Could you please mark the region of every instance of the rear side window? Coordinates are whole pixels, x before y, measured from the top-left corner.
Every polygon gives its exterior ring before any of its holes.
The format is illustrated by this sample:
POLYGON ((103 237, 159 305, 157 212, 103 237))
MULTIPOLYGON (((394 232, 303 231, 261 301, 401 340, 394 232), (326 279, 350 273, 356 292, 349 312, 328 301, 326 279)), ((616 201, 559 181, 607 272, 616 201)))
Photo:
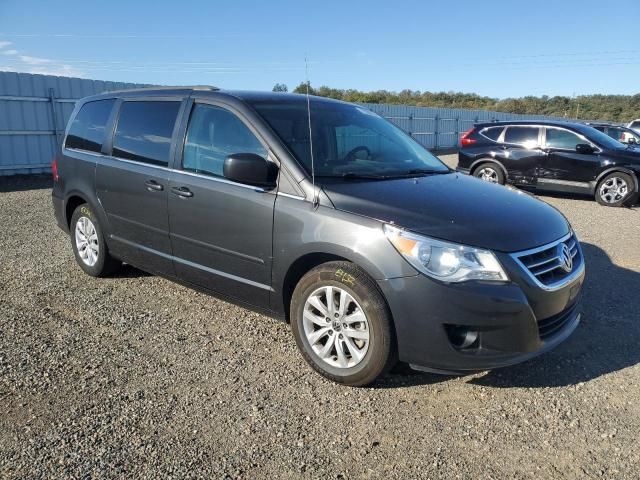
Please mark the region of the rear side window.
POLYGON ((505 133, 504 142, 507 143, 522 145, 528 148, 532 148, 538 145, 538 138, 539 128, 535 127, 526 127, 514 126, 512 127, 508 127, 505 133))
POLYGON ((225 158, 231 154, 244 153, 254 153, 266 158, 268 152, 245 124, 234 114, 222 108, 208 105, 196 104, 192 112, 188 127, 183 156, 183 169, 191 171, 219 176, 223 176, 223 167, 225 158))
POLYGON ((113 142, 113 156, 125 159, 133 160, 156 165, 164 166, 168 165, 172 134, 180 105, 179 101, 124 101, 121 107, 113 142))
POLYGON ((494 141, 497 141, 501 134, 504 129, 504 127, 490 127, 483 129, 481 132, 482 135, 494 141))
POLYGON ((630 128, 635 129, 640 129, 640 121, 634 121, 633 123, 632 121, 630 128))
POLYGON ((105 138, 105 133, 106 125, 115 101, 114 99, 106 99, 85 103, 81 108, 74 119, 69 129, 65 144, 65 148, 70 148, 99 153, 105 138))
POLYGON ((588 143, 577 135, 569 131, 560 129, 548 128, 546 131, 546 146, 550 148, 557 148, 562 149, 575 150, 577 144, 581 144, 588 143))

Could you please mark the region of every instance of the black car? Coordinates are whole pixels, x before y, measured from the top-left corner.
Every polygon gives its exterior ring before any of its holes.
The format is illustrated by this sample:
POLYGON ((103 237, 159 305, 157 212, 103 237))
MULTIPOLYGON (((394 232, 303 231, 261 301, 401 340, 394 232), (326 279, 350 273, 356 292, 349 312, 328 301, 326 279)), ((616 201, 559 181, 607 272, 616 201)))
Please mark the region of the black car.
POLYGON ((606 134, 590 126, 579 123, 556 121, 516 121, 478 124, 462 136, 460 145, 458 170, 490 182, 503 184, 507 183, 542 190, 591 194, 601 205, 618 206, 633 204, 638 196, 638 180, 640 173, 640 151, 618 142, 606 134))
MULTIPOLYGON (((169 88, 114 92, 78 101, 52 169, 54 174, 53 205, 58 225, 68 233, 77 264, 90 276, 110 275, 124 262, 288 322, 303 356, 315 370, 334 381, 355 386, 370 383, 398 359, 420 369, 442 372, 460 372, 490 369, 523 361, 559 345, 580 322, 580 295, 585 269, 580 243, 566 219, 555 209, 537 199, 454 172, 398 128, 363 107, 333 100, 291 94, 221 91, 214 88, 169 88)), ((233 334, 234 320, 220 318, 229 330, 233 334)))
POLYGON ((633 130, 625 126, 606 123, 597 123, 589 122, 588 125, 606 134, 615 140, 634 147, 640 146, 640 134, 633 130))

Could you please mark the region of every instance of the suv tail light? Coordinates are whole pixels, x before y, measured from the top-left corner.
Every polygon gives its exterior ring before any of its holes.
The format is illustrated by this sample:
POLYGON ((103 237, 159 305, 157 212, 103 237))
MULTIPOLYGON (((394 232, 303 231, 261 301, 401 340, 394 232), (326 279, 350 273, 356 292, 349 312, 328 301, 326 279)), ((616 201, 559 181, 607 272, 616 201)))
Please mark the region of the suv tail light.
POLYGON ((54 182, 57 182, 59 179, 58 169, 57 162, 57 158, 54 157, 54 158, 51 164, 51 169, 54 182))
POLYGON ((474 133, 475 133, 476 129, 477 128, 473 127, 465 133, 463 135, 461 138, 461 146, 469 146, 474 144, 477 143, 477 140, 472 138, 468 138, 474 133))

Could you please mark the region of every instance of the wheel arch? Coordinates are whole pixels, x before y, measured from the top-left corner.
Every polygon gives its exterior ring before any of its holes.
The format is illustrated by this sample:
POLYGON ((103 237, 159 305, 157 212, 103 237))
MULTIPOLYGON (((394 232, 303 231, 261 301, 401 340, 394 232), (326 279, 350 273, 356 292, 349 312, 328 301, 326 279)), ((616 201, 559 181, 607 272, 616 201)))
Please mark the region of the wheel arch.
POLYGON ((631 169, 624 167, 619 166, 615 166, 604 170, 597 176, 593 186, 594 188, 594 193, 602 180, 608 175, 615 172, 619 172, 624 173, 630 176, 634 182, 635 192, 640 192, 640 185, 638 177, 638 173, 631 169))
POLYGON ((474 161, 469 168, 469 175, 473 175, 478 166, 485 163, 493 163, 497 165, 502 171, 506 179, 508 179, 508 173, 506 167, 498 160, 494 158, 483 157, 474 161))

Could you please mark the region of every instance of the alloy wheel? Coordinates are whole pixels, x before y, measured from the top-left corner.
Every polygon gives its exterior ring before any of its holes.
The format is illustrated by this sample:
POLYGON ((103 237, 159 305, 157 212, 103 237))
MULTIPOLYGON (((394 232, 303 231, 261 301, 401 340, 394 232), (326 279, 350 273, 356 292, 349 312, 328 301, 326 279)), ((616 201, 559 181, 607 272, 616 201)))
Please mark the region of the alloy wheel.
POLYGON ((612 204, 616 203, 625 198, 629 191, 627 183, 625 180, 619 177, 612 177, 603 182, 601 186, 600 185, 599 193, 602 200, 607 203, 612 204))
POLYGON ((356 366, 364 359, 370 344, 370 334, 369 323, 363 310, 354 297, 342 288, 334 286, 324 286, 317 289, 310 294, 305 303, 303 313, 303 326, 306 339, 314 353, 324 362, 334 367, 341 368, 350 368, 356 366))
POLYGON ((499 183, 499 180, 497 171, 492 168, 488 167, 483 167, 478 173, 478 177, 482 180, 487 181, 491 183, 499 183))
POLYGON ((95 227, 91 220, 84 216, 82 216, 77 219, 75 230, 75 240, 78 253, 81 259, 86 265, 91 267, 95 265, 99 257, 99 248, 98 235, 95 227))

